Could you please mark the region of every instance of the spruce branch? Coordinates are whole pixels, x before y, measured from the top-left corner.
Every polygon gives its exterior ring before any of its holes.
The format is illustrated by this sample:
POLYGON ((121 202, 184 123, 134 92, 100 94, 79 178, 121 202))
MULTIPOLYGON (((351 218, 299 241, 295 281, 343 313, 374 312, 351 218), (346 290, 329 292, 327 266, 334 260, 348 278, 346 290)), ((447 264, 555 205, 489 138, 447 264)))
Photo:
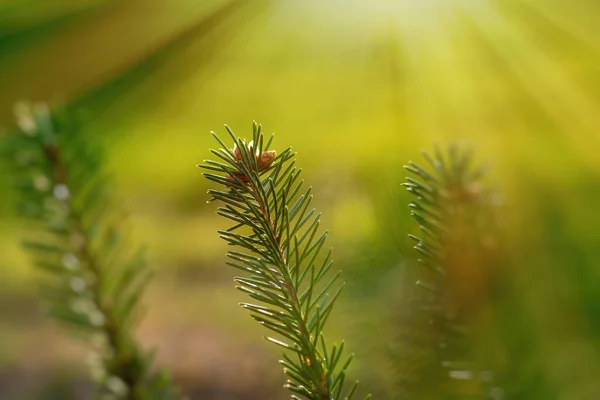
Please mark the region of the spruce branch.
POLYGON ((485 173, 485 168, 476 168, 472 163, 472 153, 452 145, 444 152, 436 149, 434 157, 422 152, 428 167, 412 162, 404 168, 414 176, 408 177, 403 185, 416 199, 409 204, 411 215, 419 223, 420 236, 408 235, 416 244, 414 248, 420 257, 418 261, 422 267, 416 273, 415 287, 409 290, 408 312, 403 315, 403 332, 402 337, 404 352, 401 356, 401 385, 404 397, 419 399, 425 396, 444 396, 469 393, 468 398, 481 398, 486 395, 490 382, 491 373, 482 369, 474 359, 473 346, 470 324, 479 309, 485 302, 485 269, 491 258, 486 256, 490 243, 490 214, 491 196, 483 190, 481 180, 485 173), (433 380, 437 385, 430 385, 433 380))
POLYGON ((344 342, 329 348, 324 338, 323 330, 342 288, 338 282, 339 272, 331 274, 331 249, 325 250, 326 231, 320 233, 320 215, 311 207, 312 197, 311 188, 303 190, 304 182, 300 177, 301 169, 297 168, 291 147, 279 153, 269 149, 273 138, 265 139, 261 126, 254 122, 252 141, 247 143, 226 126, 226 130, 233 141, 233 149, 229 148, 217 135, 212 134, 221 146, 220 150, 210 150, 219 161, 207 160, 199 166, 210 172, 203 173, 206 178, 221 186, 207 192, 222 204, 216 213, 233 222, 232 226, 217 233, 230 245, 238 247, 243 251, 229 250, 227 264, 243 272, 243 276, 236 277, 237 288, 257 302, 241 304, 255 320, 276 334, 265 339, 280 346, 285 350, 281 363, 288 378, 285 386, 292 392, 291 399, 325 400, 354 398, 358 382, 345 388, 346 371, 353 357, 343 357, 344 342))
POLYGON ((68 114, 52 114, 46 105, 19 104, 15 109, 20 132, 8 136, 4 143, 5 156, 12 171, 20 197, 19 212, 32 222, 35 239, 23 241, 23 245, 33 258, 36 266, 47 272, 43 292, 52 317, 91 343, 95 351, 91 359, 92 374, 100 383, 100 394, 105 398, 135 400, 172 399, 178 397, 165 372, 154 373, 151 369, 154 352, 142 350, 132 334, 140 315, 139 300, 152 275, 151 270, 145 266, 143 250, 132 252, 119 225, 122 221, 122 216, 111 203, 105 176, 101 174, 102 152, 86 138, 82 137, 77 120, 68 114))

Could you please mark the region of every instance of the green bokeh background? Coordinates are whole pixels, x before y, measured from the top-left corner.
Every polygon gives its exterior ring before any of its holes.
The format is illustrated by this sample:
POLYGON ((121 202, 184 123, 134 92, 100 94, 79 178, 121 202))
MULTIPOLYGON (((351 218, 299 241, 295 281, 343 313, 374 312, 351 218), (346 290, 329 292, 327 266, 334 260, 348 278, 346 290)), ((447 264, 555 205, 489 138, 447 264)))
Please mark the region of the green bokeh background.
MULTIPOLYGON (((130 211, 129 227, 136 241, 148 244, 151 262, 159 271, 147 295, 148 312, 138 334, 144 343, 160 347, 159 361, 172 367, 178 380, 198 398, 231 399, 284 398, 276 350, 258 339, 263 333, 236 304, 243 297, 234 290, 231 270, 224 265, 225 248, 214 231, 223 227, 205 193, 208 185, 195 165, 210 156, 208 149, 216 145, 209 131, 223 132, 224 122, 241 136, 250 135, 252 120, 260 121, 267 132, 276 132, 275 148, 294 147, 330 236, 337 263, 349 284, 329 331, 333 339, 344 337, 359 357, 354 370, 374 393, 390 397, 378 342, 387 293, 400 286, 388 282, 412 255, 404 236, 416 228, 407 215, 408 196, 398 187, 404 178, 403 163, 419 157, 419 149, 454 141, 468 143, 493 168, 488 180, 502 195, 507 235, 518 250, 518 311, 528 316, 546 381, 567 399, 600 398, 600 385, 585 377, 600 376, 600 154, 600 4, 592 0, 303 0, 53 0, 0 0, 0 129, 12 130, 12 104, 23 99, 73 105, 90 121, 83 134, 110 142, 108 163, 120 198, 130 211)), ((0 398, 86 398, 85 370, 79 366, 87 351, 44 318, 36 292, 36 275, 18 245, 24 231, 14 212, 9 175, 0 169, 0 398)))

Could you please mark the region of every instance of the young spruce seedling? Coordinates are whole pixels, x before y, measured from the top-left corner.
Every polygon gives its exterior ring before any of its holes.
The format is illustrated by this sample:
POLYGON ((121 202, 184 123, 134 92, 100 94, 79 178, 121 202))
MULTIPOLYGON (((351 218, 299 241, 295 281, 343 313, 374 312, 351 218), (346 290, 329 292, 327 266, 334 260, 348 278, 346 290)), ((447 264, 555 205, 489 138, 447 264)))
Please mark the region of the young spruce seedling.
POLYGON ((243 276, 235 278, 238 289, 248 294, 255 302, 241 304, 256 320, 276 335, 265 338, 270 342, 280 346, 285 350, 281 363, 288 378, 286 386, 292 393, 291 399, 327 400, 350 399, 354 397, 358 384, 345 385, 346 371, 353 357, 343 358, 344 344, 328 346, 324 338, 323 330, 341 290, 338 280, 339 272, 330 275, 332 265, 331 250, 324 248, 327 232, 319 231, 320 215, 311 207, 312 195, 310 188, 303 190, 304 181, 300 179, 301 170, 296 167, 292 149, 288 148, 278 153, 270 148, 273 136, 266 140, 260 125, 253 123, 253 137, 249 143, 235 135, 230 128, 226 127, 234 146, 227 146, 216 134, 212 134, 222 147, 211 151, 219 161, 208 160, 199 166, 210 172, 203 173, 206 178, 218 184, 218 188, 208 190, 213 200, 219 200, 222 204, 216 212, 234 224, 218 234, 229 244, 242 250, 229 250, 227 264, 243 272, 243 276))

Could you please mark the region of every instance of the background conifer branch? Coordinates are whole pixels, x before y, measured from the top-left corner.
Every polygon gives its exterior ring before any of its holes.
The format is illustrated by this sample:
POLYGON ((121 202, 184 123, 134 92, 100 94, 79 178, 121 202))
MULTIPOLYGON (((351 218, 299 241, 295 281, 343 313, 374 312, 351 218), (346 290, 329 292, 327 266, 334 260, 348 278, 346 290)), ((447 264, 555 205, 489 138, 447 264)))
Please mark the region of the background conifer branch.
POLYGON ((92 344, 95 351, 92 361, 92 376, 100 382, 100 394, 109 398, 136 400, 177 398, 177 394, 165 373, 151 371, 153 352, 142 350, 132 335, 140 314, 139 300, 153 273, 145 265, 143 251, 139 250, 132 252, 119 225, 122 221, 122 216, 111 203, 105 176, 101 175, 103 151, 81 135, 78 120, 68 113, 52 114, 45 104, 30 105, 23 103, 16 107, 17 121, 21 132, 9 135, 3 144, 8 163, 12 170, 20 197, 19 210, 22 215, 32 221, 33 240, 24 241, 23 245, 33 258, 36 266, 50 274, 44 278, 43 293, 52 317, 92 344))
POLYGON ((208 190, 213 199, 223 202, 216 213, 234 222, 232 226, 218 233, 229 245, 240 247, 243 251, 229 250, 227 264, 244 272, 244 276, 236 277, 237 288, 257 302, 240 304, 250 312, 252 317, 276 335, 266 340, 284 348, 285 352, 281 361, 288 379, 286 386, 292 393, 291 399, 329 400, 334 399, 351 399, 355 394, 358 382, 345 388, 346 369, 353 357, 343 357, 344 343, 328 347, 323 336, 323 329, 343 286, 336 283, 340 273, 331 274, 331 250, 323 250, 327 232, 319 232, 320 216, 310 205, 312 200, 311 188, 303 190, 304 181, 299 178, 301 170, 295 166, 294 154, 290 147, 279 153, 269 149, 273 137, 265 139, 261 126, 254 122, 252 140, 248 143, 226 128, 233 142, 232 149, 213 133, 222 148, 211 151, 219 161, 207 160, 199 166, 209 171, 204 174, 206 178, 219 184, 220 188, 208 190))
POLYGON ((400 386, 405 397, 419 399, 435 396, 456 396, 460 393, 461 398, 486 398, 493 376, 490 371, 482 369, 473 350, 475 345, 470 330, 470 324, 485 302, 486 283, 485 278, 486 261, 494 258, 485 256, 490 240, 491 223, 490 216, 491 196, 483 190, 481 183, 485 168, 472 165, 472 153, 452 145, 443 152, 437 148, 433 157, 423 152, 428 167, 412 162, 404 168, 414 176, 407 178, 403 186, 416 197, 409 205, 411 215, 419 224, 420 236, 408 235, 417 243, 414 247, 420 257, 418 261, 422 266, 416 273, 415 287, 405 299, 409 311, 404 314, 402 341, 405 349, 399 356, 400 386))

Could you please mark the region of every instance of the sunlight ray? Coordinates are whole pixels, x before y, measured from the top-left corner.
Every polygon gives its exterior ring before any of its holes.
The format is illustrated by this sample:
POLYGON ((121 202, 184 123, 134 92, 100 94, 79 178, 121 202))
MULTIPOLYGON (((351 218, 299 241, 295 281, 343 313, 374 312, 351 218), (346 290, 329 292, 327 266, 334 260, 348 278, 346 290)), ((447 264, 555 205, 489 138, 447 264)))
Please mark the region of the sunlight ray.
POLYGON ((587 29, 581 24, 576 22, 576 20, 571 18, 565 18, 563 13, 557 7, 549 7, 545 4, 541 5, 530 0, 524 1, 522 2, 527 6, 544 17, 550 22, 562 30, 591 48, 600 53, 600 35, 598 35, 598 31, 591 31, 587 29))
POLYGON ((426 19, 416 17, 414 13, 423 11, 423 6, 407 6, 409 2, 401 2, 406 6, 395 16, 399 28, 400 42, 407 61, 408 91, 410 100, 409 107, 409 112, 412 116, 417 134, 424 133, 428 136, 439 136, 441 125, 436 122, 444 119, 441 115, 443 105, 439 95, 444 81, 443 76, 444 58, 448 58, 448 53, 439 52, 447 46, 447 38, 442 27, 442 22, 447 15, 447 7, 433 8, 430 3, 426 19))
POLYGON ((481 32, 496 49, 501 52, 514 73, 516 74, 545 111, 548 117, 554 121, 560 127, 564 134, 570 135, 572 142, 589 161, 597 165, 598 159, 595 151, 590 151, 592 144, 600 144, 596 129, 600 122, 598 118, 598 105, 581 90, 577 84, 566 74, 564 70, 528 38, 519 34, 505 18, 495 10, 491 8, 485 8, 479 3, 478 8, 470 7, 464 9, 470 12, 473 22, 478 25, 481 32))

